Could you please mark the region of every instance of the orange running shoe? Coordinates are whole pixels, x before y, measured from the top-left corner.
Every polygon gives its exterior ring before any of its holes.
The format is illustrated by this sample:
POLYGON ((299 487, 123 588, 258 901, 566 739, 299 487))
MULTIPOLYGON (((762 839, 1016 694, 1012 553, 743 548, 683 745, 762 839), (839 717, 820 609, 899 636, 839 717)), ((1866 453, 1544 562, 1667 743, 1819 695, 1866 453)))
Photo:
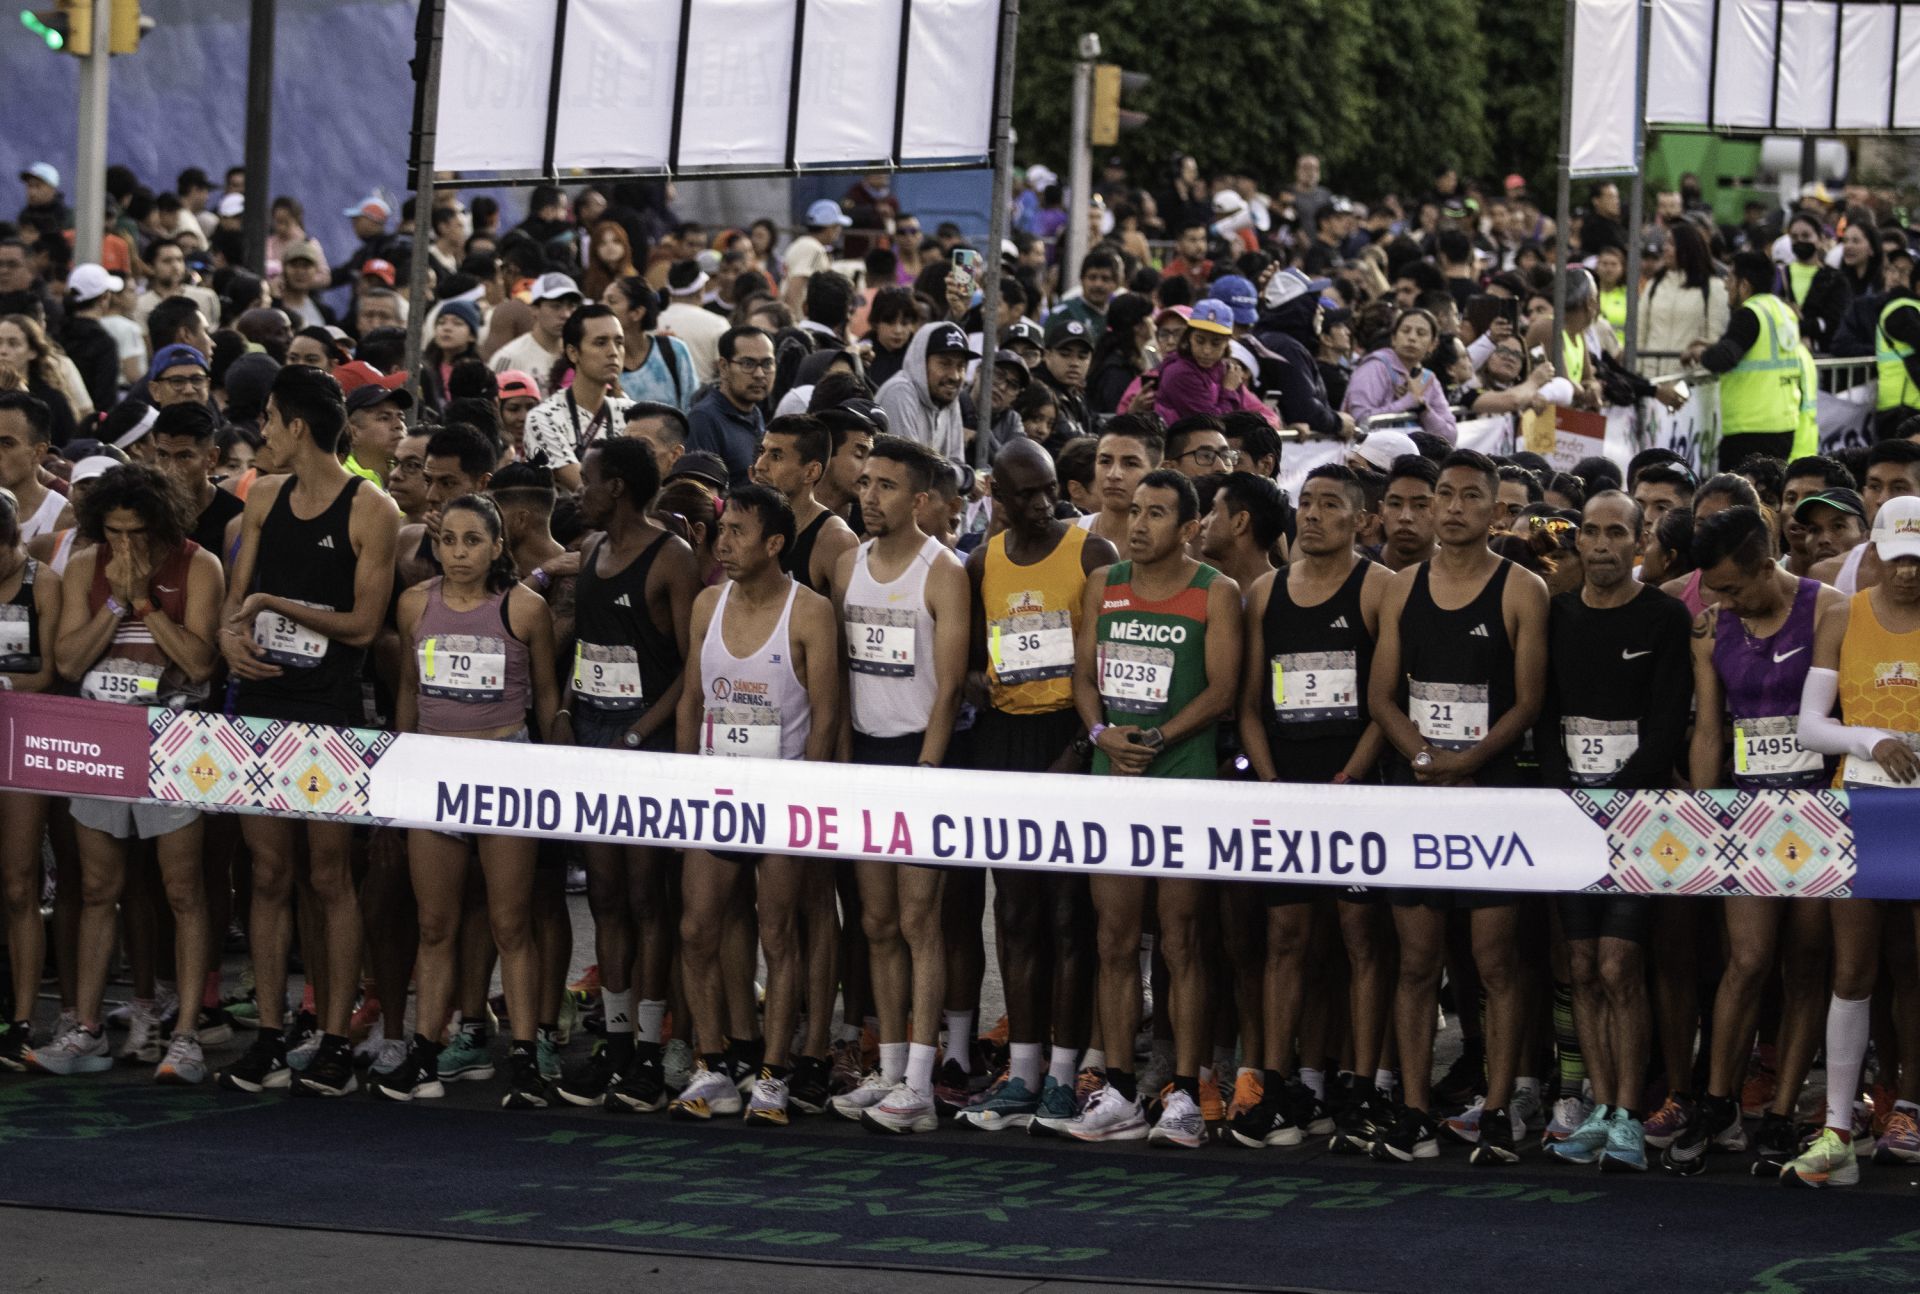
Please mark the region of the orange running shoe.
POLYGON ((601 991, 601 981, 597 963, 585 968, 579 979, 568 985, 568 991, 576 995, 583 1004, 598 997, 601 991))
POLYGON ((1750 1064, 1748 1075, 1741 1092, 1742 1113, 1748 1117, 1759 1117, 1770 1109, 1778 1091, 1778 1078, 1776 1073, 1756 1056, 1750 1064))
POLYGON ((1241 1068, 1237 1073, 1231 1101, 1227 1105, 1227 1119, 1237 1119, 1250 1112, 1259 1105, 1264 1095, 1264 1084, 1261 1072, 1250 1068, 1241 1068))
POLYGON ((1217 1125, 1225 1122, 1227 1115, 1227 1104, 1220 1081, 1210 1076, 1204 1076, 1199 1080, 1200 1102, 1200 1110, 1204 1121, 1210 1125, 1217 1125))
POLYGON ((985 1039, 1002 1048, 1009 1046, 1009 1029, 1007 1016, 1003 1014, 998 1019, 993 1028, 983 1035, 985 1039))
POLYGON ((1876 1140, 1886 1134, 1898 1094, 1891 1088, 1876 1082, 1868 1088, 1867 1099, 1872 1111, 1871 1124, 1872 1135, 1876 1140))

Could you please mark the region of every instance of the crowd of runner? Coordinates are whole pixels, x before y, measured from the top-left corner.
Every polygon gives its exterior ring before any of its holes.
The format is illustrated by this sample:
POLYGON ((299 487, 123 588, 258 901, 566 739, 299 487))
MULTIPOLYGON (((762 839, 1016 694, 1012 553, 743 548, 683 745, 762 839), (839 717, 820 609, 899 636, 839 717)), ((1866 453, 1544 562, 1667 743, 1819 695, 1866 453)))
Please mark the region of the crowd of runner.
MULTIPOLYGON (((0 352, 0 678, 13 690, 496 742, 1008 773, 1454 787, 1815 789, 1912 786, 1920 757, 1920 420, 1850 457, 1752 455, 1707 480, 1664 449, 1554 472, 1540 456, 1459 450, 1431 368, 1437 346, 1517 350, 1514 320, 1381 302, 1386 354, 1354 370, 1341 413, 1292 325, 1318 333, 1347 306, 1301 264, 1212 261, 1205 239, 1148 284, 1104 246, 1079 266, 1080 294, 1052 303, 1019 287, 1020 247, 1007 248, 999 360, 984 374, 971 249, 915 248, 927 292, 899 292, 882 273, 910 215, 866 253, 866 288, 831 265, 844 208, 819 202, 776 267, 748 232, 701 251, 684 228, 659 238, 665 258, 569 237, 565 194, 541 192, 480 283, 468 212, 452 201, 431 216, 467 259, 440 281, 416 398, 394 348, 405 277, 383 256, 348 265, 355 332, 303 320, 328 279, 310 242, 278 246, 275 278, 210 303, 175 235, 141 239, 147 359, 77 408, 44 324, 100 319, 137 266, 75 265, 56 304, 44 276, 50 232, 0 243, 18 348, 0 352), (1280 426, 1345 440, 1343 453, 1282 491, 1280 426), (731 256, 736 278, 779 272, 768 293, 707 300, 731 256), (1418 412, 1418 431, 1355 427, 1394 405, 1418 412)), ((795 1114, 837 1114, 889 1133, 972 1128, 1181 1146, 1325 1144, 1392 1164, 1464 1143, 1474 1164, 1512 1164, 1530 1144, 1564 1163, 1695 1175, 1720 1151, 1800 1185, 1857 1182, 1859 1159, 1920 1163, 1920 1010, 1911 909, 1859 900, 1512 894, 945 869, 204 814, 189 805, 0 796, 0 862, 12 988, 0 1068, 63 1076, 151 1063, 160 1082, 413 1102, 495 1074, 494 1027, 506 1033, 504 1107, 574 1105, 781 1127, 795 1114), (596 968, 571 986, 567 875, 584 868, 596 968), (51 873, 59 1018, 36 1028, 51 873), (1433 1077, 1442 982, 1465 1041, 1457 1064, 1433 1077), (981 1019, 989 897, 1005 1019, 981 1019), (103 1000, 118 945, 135 984, 119 1022, 103 1000), (246 977, 222 977, 230 928, 244 932, 246 977), (561 1053, 583 1018, 600 1038, 568 1068, 561 1053), (1824 1055, 1825 1101, 1804 1105, 1815 1055, 1824 1055)), ((1735 262, 1734 322, 1768 308, 1752 262, 1735 262)), ((377 195, 359 209, 369 249, 401 254, 377 195)), ((1557 376, 1509 377, 1528 407, 1557 376)), ((1502 300, 1490 266, 1471 296, 1502 300)))

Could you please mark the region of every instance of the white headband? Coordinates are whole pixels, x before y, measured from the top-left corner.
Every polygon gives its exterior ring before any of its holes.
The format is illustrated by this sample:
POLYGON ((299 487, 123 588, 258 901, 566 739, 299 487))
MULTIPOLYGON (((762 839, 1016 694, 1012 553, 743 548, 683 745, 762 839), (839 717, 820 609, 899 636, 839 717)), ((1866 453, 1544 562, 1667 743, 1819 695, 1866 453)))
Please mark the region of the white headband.
POLYGON ((157 421, 159 410, 157 406, 149 406, 141 421, 114 442, 115 448, 126 449, 150 431, 157 421))

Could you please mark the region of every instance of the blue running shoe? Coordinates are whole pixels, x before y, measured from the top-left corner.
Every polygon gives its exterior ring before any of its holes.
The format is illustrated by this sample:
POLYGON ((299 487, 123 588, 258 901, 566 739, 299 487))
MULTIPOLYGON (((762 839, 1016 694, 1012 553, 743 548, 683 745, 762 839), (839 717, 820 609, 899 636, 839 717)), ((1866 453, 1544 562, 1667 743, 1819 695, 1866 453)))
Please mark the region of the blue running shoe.
POLYGON ((1075 1089, 1048 1075, 1045 1079, 1041 1094, 1027 1128, 1030 1135, 1055 1136, 1064 1135, 1065 1125, 1072 1122, 1079 1114, 1079 1107, 1075 1097, 1075 1089))
POLYGON ((1618 1110, 1610 1122, 1606 1145, 1600 1160, 1600 1169, 1604 1172, 1644 1172, 1648 1169, 1644 1129, 1640 1121, 1631 1118, 1625 1110, 1618 1110))
POLYGON ((985 1094, 980 1100, 961 1111, 959 1117, 973 1127, 988 1131, 996 1131, 1028 1127, 1041 1106, 1040 1098, 1034 1095, 1021 1078, 1010 1078, 985 1094))
POLYGON ((1595 1164, 1610 1140, 1612 1127, 1608 1107, 1596 1105, 1576 1128, 1563 1138, 1547 1142, 1545 1149, 1550 1162, 1584 1165, 1595 1164))

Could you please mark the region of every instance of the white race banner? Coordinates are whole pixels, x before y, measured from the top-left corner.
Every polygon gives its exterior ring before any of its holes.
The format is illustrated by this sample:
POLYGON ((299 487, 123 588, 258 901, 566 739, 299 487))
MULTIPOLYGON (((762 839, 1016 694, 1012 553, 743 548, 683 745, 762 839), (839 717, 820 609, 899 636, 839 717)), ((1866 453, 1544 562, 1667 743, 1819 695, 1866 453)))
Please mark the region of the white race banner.
POLYGON ((1514 419, 1509 415, 1495 415, 1486 417, 1463 419, 1457 422, 1457 446, 1462 449, 1469 449, 1491 456, 1504 456, 1514 452, 1515 444, 1514 419))
POLYGON ((1346 441, 1335 440, 1284 441, 1277 481, 1289 499, 1297 501, 1306 476, 1313 469, 1326 464, 1342 464, 1351 448, 1346 441))

